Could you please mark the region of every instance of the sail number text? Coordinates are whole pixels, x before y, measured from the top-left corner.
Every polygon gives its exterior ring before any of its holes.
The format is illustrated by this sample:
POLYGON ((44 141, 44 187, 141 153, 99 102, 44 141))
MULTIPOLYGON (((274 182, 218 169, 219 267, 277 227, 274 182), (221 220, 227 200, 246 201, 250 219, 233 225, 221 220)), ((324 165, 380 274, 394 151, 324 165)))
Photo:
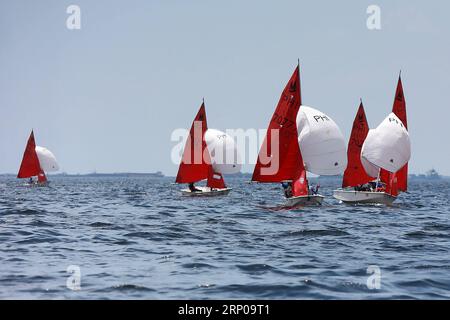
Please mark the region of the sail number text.
POLYGON ((277 124, 281 127, 283 127, 287 129, 292 128, 295 124, 295 122, 285 117, 281 116, 276 113, 274 113, 271 122, 275 122, 277 124))

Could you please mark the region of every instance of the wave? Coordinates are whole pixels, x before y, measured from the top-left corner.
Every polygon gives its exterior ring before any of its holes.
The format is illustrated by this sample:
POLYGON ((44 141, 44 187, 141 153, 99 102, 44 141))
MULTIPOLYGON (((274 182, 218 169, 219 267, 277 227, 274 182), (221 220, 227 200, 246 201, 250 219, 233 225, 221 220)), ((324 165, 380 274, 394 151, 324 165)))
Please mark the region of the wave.
POLYGON ((346 236, 350 235, 348 232, 337 229, 301 229, 303 230, 298 230, 286 232, 280 234, 279 237, 283 238, 284 237, 314 237, 335 236, 337 237, 342 236, 346 236))
POLYGON ((48 212, 44 210, 25 209, 8 209, 4 211, 0 211, 0 216, 15 215, 36 215, 45 214, 48 212))

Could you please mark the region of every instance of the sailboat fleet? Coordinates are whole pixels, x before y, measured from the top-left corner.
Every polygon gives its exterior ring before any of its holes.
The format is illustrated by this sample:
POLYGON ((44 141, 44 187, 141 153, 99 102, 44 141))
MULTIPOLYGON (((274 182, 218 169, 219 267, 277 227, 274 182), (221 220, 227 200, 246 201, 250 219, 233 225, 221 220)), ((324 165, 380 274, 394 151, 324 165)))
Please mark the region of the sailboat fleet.
MULTIPOLYGON (((406 120, 406 106, 400 77, 393 110, 377 128, 369 129, 362 101, 355 118, 350 139, 347 148, 342 132, 331 117, 316 109, 302 104, 301 95, 300 66, 298 65, 283 91, 268 125, 267 132, 259 152, 251 181, 261 183, 282 183, 287 207, 321 204, 324 198, 319 192, 319 186, 310 187, 307 177, 307 172, 319 175, 337 175, 344 174, 342 188, 334 191, 332 196, 345 203, 365 203, 390 204, 396 199, 398 192, 407 190, 407 164, 411 156, 410 143, 406 120)), ((181 191, 185 195, 216 195, 228 193, 231 189, 225 186, 222 174, 229 173, 215 167, 211 162, 205 138, 208 134, 204 104, 194 120, 184 151, 176 181, 178 183, 188 183, 190 187, 181 191), (193 163, 194 145, 198 146, 197 154, 204 153, 205 157, 199 157, 206 163, 193 163), (192 184, 207 178, 206 187, 196 187, 192 184), (195 139, 194 135, 195 121, 202 125, 195 139)))
MULTIPOLYGON (((369 128, 362 101, 359 107, 354 121, 348 146, 340 129, 330 116, 314 108, 302 104, 301 93, 300 66, 298 65, 281 94, 279 101, 269 122, 264 140, 261 146, 251 180, 257 183, 280 183, 285 196, 285 207, 292 207, 310 205, 320 205, 325 197, 320 194, 319 185, 311 186, 308 181, 307 172, 317 175, 343 175, 342 188, 333 191, 333 197, 344 203, 365 203, 390 205, 397 197, 399 193, 407 191, 408 162, 411 156, 410 140, 407 128, 406 107, 401 79, 399 78, 392 112, 374 129, 369 128)), ((175 182, 179 184, 187 184, 188 188, 180 190, 183 196, 208 196, 227 195, 232 189, 225 184, 224 175, 238 173, 241 168, 240 156, 232 137, 219 130, 208 128, 205 104, 204 100, 194 119, 186 141, 175 182), (206 186, 196 186, 195 183, 206 180, 206 186)), ((28 178, 30 185, 44 185, 48 183, 46 173, 60 170, 55 157, 48 149, 36 145, 33 130, 28 141, 17 178, 28 178)))

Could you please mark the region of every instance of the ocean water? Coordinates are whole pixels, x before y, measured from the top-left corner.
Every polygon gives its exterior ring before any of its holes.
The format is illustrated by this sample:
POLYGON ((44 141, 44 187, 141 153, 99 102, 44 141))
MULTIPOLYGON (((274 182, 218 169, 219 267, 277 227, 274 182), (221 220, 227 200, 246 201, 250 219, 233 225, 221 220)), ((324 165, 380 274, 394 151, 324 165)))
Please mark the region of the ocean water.
POLYGON ((340 204, 331 197, 332 189, 338 186, 338 180, 322 180, 321 192, 328 197, 323 206, 287 210, 282 207, 283 200, 279 185, 249 184, 243 179, 234 178, 227 181, 234 189, 228 196, 211 198, 187 198, 179 195, 180 186, 172 184, 172 178, 116 177, 52 177, 50 187, 26 187, 17 179, 2 177, 0 181, 0 299, 281 299, 450 299, 450 186, 448 181, 411 182, 409 192, 400 196, 393 206, 352 206, 340 204), (79 291, 73 284, 80 283, 79 291))

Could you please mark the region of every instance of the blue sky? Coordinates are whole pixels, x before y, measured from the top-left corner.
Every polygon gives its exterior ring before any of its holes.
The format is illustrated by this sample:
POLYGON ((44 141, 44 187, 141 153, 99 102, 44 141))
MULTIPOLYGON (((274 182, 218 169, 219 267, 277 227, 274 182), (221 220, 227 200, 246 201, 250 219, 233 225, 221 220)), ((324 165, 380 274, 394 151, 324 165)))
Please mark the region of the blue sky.
POLYGON ((450 21, 448 17, 450 5, 447 1, 347 1, 340 3, 333 1, 58 1, 2 1, 0 8, 0 173, 17 172, 29 132, 34 127, 38 144, 48 147, 55 153, 63 171, 72 173, 134 171, 145 172, 160 170, 167 174, 175 174, 178 167, 169 160, 173 143, 169 138, 174 128, 188 128, 205 96, 209 127, 224 130, 228 128, 265 128, 281 93, 299 58, 302 66, 302 94, 304 104, 320 109, 334 119, 348 138, 360 97, 363 99, 370 126, 375 127, 391 110, 398 73, 401 68, 408 111, 408 122, 412 144, 411 172, 424 172, 432 167, 450 176, 449 130, 448 126, 450 93, 450 21), (381 30, 368 31, 366 9, 371 3, 381 7, 381 30), (66 9, 71 3, 81 7, 81 30, 68 30, 66 9))

